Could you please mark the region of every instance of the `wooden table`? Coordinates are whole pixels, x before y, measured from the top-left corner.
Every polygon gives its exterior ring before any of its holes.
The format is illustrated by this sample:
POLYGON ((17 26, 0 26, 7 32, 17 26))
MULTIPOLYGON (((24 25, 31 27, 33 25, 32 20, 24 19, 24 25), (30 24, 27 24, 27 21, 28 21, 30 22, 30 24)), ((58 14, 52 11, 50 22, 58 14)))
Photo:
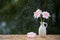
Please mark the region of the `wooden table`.
MULTIPOLYGON (((25 35, 0 35, 0 40, 28 40, 27 36, 25 35)), ((37 35, 36 38, 32 39, 35 40, 60 40, 60 35, 47 35, 46 38, 39 38, 41 37, 37 35)), ((32 40, 31 38, 30 40, 32 40)))

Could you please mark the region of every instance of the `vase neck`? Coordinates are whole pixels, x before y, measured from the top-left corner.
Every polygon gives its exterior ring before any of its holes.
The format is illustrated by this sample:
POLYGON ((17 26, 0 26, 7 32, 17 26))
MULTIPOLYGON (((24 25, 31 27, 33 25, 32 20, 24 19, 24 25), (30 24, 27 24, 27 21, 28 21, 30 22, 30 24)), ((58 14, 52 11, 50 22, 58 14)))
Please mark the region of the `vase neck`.
POLYGON ((41 26, 44 26, 44 23, 46 22, 40 22, 41 26))
POLYGON ((40 22, 41 25, 44 25, 45 22, 40 22))

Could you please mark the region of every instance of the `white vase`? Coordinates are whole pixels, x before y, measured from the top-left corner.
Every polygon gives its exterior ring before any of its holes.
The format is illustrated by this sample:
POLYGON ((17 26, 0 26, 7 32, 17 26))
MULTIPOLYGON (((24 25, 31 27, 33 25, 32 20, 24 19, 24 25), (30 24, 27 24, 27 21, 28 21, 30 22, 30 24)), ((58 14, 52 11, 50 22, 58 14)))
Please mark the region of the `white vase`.
POLYGON ((43 22, 40 22, 41 25, 40 26, 38 30, 38 33, 40 37, 45 37, 46 35, 46 33, 47 23, 43 22), (46 26, 44 25, 45 23, 46 25, 46 26))

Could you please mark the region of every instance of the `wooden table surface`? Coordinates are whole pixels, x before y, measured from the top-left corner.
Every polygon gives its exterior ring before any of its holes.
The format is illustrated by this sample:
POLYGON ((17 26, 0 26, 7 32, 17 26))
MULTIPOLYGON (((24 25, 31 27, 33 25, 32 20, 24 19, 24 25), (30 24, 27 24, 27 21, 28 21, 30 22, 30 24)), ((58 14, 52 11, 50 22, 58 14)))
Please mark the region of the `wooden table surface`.
POLYGON ((0 40, 60 40, 60 35, 48 35, 44 38, 40 38, 40 36, 38 34, 35 38, 31 39, 28 39, 26 35, 0 35, 0 40))

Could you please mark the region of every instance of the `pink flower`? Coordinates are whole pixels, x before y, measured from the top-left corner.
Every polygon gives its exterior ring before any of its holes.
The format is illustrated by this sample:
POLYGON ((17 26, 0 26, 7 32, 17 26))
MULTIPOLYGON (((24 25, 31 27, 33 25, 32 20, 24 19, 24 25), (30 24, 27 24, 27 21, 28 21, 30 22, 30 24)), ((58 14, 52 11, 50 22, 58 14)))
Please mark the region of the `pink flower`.
POLYGON ((28 32, 30 33, 27 33, 27 37, 34 38, 32 37, 36 37, 36 33, 32 32, 28 32))
POLYGON ((51 16, 50 15, 47 11, 45 12, 46 11, 42 12, 42 17, 47 19, 51 16))
POLYGON ((41 16, 39 15, 43 12, 39 9, 37 9, 35 13, 34 11, 34 18, 37 18, 41 16))

